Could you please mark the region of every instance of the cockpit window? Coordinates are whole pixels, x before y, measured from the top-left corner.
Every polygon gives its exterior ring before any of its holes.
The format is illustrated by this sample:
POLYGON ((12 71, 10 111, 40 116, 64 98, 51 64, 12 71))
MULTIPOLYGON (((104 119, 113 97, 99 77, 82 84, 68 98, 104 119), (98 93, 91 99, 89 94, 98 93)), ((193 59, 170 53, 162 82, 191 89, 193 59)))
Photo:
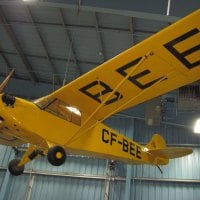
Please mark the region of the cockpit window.
POLYGON ((81 112, 76 108, 66 104, 66 103, 58 99, 55 99, 50 103, 46 105, 43 109, 46 111, 51 113, 59 117, 75 124, 80 126, 81 124, 81 112))

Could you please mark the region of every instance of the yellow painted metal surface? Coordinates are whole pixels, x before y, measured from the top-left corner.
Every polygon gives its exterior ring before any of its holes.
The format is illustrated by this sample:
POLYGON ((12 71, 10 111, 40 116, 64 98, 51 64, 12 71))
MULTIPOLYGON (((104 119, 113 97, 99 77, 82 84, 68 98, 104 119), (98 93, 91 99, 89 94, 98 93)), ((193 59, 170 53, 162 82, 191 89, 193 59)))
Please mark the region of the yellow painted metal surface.
MULTIPOLYGON (((30 161, 31 161, 30 156, 33 152, 34 151, 38 149, 38 147, 33 145, 30 145, 27 150, 24 154, 23 156, 18 164, 18 166, 20 166, 24 165, 30 161)), ((34 158, 38 158, 41 156, 39 155, 38 155, 34 158)))
MULTIPOLYGON (((162 154, 151 153, 152 150, 166 149, 164 140, 160 135, 155 135, 147 146, 143 146, 137 143, 112 129, 101 123, 99 123, 94 127, 77 135, 77 137, 73 137, 79 128, 79 126, 65 120, 46 111, 42 110, 32 103, 16 97, 16 102, 14 107, 10 107, 3 104, 0 105, 4 112, 5 126, 9 127, 10 133, 12 135, 16 135, 20 138, 29 143, 36 145, 37 146, 30 146, 29 150, 25 154, 20 163, 23 164, 30 160, 27 156, 34 149, 40 149, 46 151, 50 146, 59 145, 66 149, 66 152, 75 154, 92 156, 95 157, 104 158, 123 161, 127 163, 138 164, 149 164, 160 165, 167 164, 170 159, 165 156, 159 156, 162 154)), ((191 149, 184 149, 184 156, 186 152, 191 153, 191 149)))
MULTIPOLYGON (((199 48, 200 42, 200 10, 197 11, 161 31, 149 38, 125 51, 94 69, 51 94, 48 98, 57 98, 77 108, 83 112, 89 115, 93 114, 93 118, 100 120, 106 118, 115 113, 138 104, 192 82, 199 80, 200 68, 200 52, 199 48), (118 86, 121 81, 123 83, 118 86), (143 62, 139 64, 142 60, 143 62)), ((45 98, 40 101, 45 101, 45 98)))
MULTIPOLYGON (((74 81, 65 86, 46 97, 41 98, 34 102, 29 102, 17 97, 14 106, 7 106, 0 100, 0 115, 4 120, 0 128, 0 134, 17 138, 17 141, 24 143, 31 143, 46 152, 50 146, 59 145, 65 148, 67 152, 72 153, 110 159, 115 159, 137 164, 144 163, 158 165, 167 164, 170 158, 183 156, 192 152, 192 150, 187 148, 179 149, 174 148, 170 149, 165 146, 165 142, 161 136, 155 135, 147 146, 142 146, 121 134, 104 125, 102 121, 111 115, 124 109, 138 104, 179 87, 200 79, 200 20, 200 10, 197 11, 139 44, 125 51, 74 81)), ((27 155, 29 152, 22 158, 21 164, 27 162, 27 155)), ((15 143, 10 142, 9 145, 15 145, 15 143)), ((2 94, 0 94, 0 99, 2 99, 2 94)), ((5 142, 2 144, 9 144, 5 142)))
MULTIPOLYGON (((82 154, 95 157, 111 159, 112 160, 120 160, 127 163, 134 164, 147 164, 162 165, 168 163, 168 159, 157 156, 152 156, 152 154, 148 153, 148 148, 130 139, 123 135, 108 127, 103 124, 99 124, 96 126, 87 133, 88 138, 85 138, 84 134, 75 140, 70 142, 65 145, 66 150, 71 153, 78 152, 78 154, 82 154)), ((155 144, 159 146, 159 140, 154 140, 155 144)))

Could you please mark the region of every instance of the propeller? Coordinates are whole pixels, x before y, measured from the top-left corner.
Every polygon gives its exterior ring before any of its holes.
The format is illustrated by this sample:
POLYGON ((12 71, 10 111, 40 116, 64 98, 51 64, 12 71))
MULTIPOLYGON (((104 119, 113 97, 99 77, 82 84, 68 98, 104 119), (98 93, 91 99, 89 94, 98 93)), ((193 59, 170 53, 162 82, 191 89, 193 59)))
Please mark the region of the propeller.
POLYGON ((2 83, 1 83, 0 88, 0 92, 1 94, 6 86, 7 86, 8 82, 13 74, 15 70, 16 69, 12 69, 11 71, 2 83))

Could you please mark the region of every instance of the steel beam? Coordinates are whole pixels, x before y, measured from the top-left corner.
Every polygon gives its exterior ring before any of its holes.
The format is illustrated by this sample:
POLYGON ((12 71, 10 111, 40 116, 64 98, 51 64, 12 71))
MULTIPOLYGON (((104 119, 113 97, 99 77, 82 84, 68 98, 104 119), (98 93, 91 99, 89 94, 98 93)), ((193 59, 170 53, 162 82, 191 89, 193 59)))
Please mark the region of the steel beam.
POLYGON ((200 7, 200 1, 196 0, 182 0, 180 5, 179 0, 173 0, 170 7, 169 16, 167 15, 168 9, 168 1, 164 0, 156 0, 152 1, 144 0, 112 0, 106 1, 98 0, 92 1, 94 0, 85 0, 81 2, 80 0, 77 3, 77 0, 55 0, 35 1, 9 0, 0 0, 0 5, 28 5, 47 6, 61 8, 65 8, 74 9, 78 12, 83 11, 95 12, 99 12, 120 15, 118 14, 125 16, 153 20, 169 22, 173 22, 186 15, 192 12, 200 7))
POLYGON ((0 45, 0 54, 2 57, 6 65, 7 70, 9 70, 13 68, 13 66, 12 68, 8 60, 5 55, 2 51, 2 47, 0 45))
POLYGON ((0 3, 2 5, 22 5, 26 4, 31 5, 35 5, 48 6, 62 8, 68 8, 77 10, 79 13, 80 11, 99 12, 113 14, 122 15, 130 17, 134 17, 152 20, 171 22, 177 21, 175 20, 186 15, 200 7, 200 2, 195 0, 182 0, 180 5, 177 1, 179 0, 173 0, 171 4, 170 15, 172 16, 167 16, 167 8, 168 4, 166 0, 154 0, 153 2, 146 0, 137 0, 133 1, 129 0, 111 0, 107 1, 97 0, 96 1, 90 0, 85 0, 81 3, 76 0, 56 0, 34 1, 28 1, 24 2, 20 0, 9 0, 11 1, 2 0, 0 3))
MULTIPOLYGON (((81 31, 85 31, 83 30, 90 31, 96 31, 96 26, 86 25, 68 24, 65 23, 65 24, 64 28, 68 30, 81 31)), ((108 32, 112 33, 113 32, 118 33, 120 32, 130 34, 130 28, 127 28, 109 27, 98 26, 98 31, 102 33, 103 32, 108 32)), ((35 21, 35 26, 55 26, 55 28, 58 27, 62 26, 63 28, 63 25, 58 23, 36 22, 35 21)), ((25 21, 17 21, 14 20, 10 21, 8 22, 10 23, 4 24, 5 26, 14 25, 26 25, 30 26, 31 25, 29 22, 25 21)), ((134 29, 134 35, 139 34, 154 34, 157 32, 155 31, 151 31, 139 29, 134 29)))
POLYGON ((6 65, 7 70, 9 71, 15 67, 13 67, 11 66, 8 60, 5 55, 2 51, 0 47, 0 54, 4 61, 6 65))
MULTIPOLYGON (((23 97, 29 99, 34 99, 47 95, 52 92, 54 87, 58 88, 58 86, 56 84, 55 86, 51 83, 52 84, 45 83, 39 82, 41 83, 35 84, 32 82, 31 81, 18 79, 12 78, 9 83, 9 88, 12 88, 12 91, 8 91, 10 92, 14 95, 21 97, 23 97), (17 88, 16 86, 17 84, 17 88)), ((1 83, 4 79, 4 77, 0 77, 0 81, 1 83)))
MULTIPOLYGON (((79 71, 79 75, 82 75, 82 71, 80 65, 80 64, 77 59, 76 56, 75 50, 72 37, 71 36, 67 27, 66 28, 66 24, 64 18, 63 12, 61 8, 59 10, 60 17, 62 24, 63 29, 64 27, 65 32, 66 40, 70 45, 69 50, 71 53, 72 59, 76 65, 79 71)), ((67 62, 71 61, 70 60, 70 55, 67 55, 67 62)))
POLYGON ((132 175, 132 165, 127 165, 126 170, 127 170, 126 173, 125 189, 124 198, 126 200, 130 200, 131 198, 130 199, 131 193, 131 185, 132 177, 131 179, 132 175))
MULTIPOLYGON (((132 180, 132 166, 134 165, 126 165, 126 175, 125 188, 124 199, 126 200, 130 200, 131 198, 131 183, 134 184, 134 180, 132 180)), ((129 129, 132 130, 133 130, 128 137, 130 138, 134 138, 135 126, 135 120, 133 119, 131 119, 132 123, 129 123, 129 129)))
MULTIPOLYGON (((117 114, 115 114, 111 117, 118 117, 127 118, 131 118, 145 121, 145 118, 132 116, 127 114, 119 113, 117 114)), ((161 124, 174 126, 183 128, 190 129, 190 127, 188 125, 180 124, 169 122, 165 121, 167 122, 163 121, 161 121, 161 124)))
POLYGON ((54 74, 56 75, 56 79, 58 83, 58 84, 62 85, 62 82, 58 76, 58 73, 56 67, 55 68, 54 64, 50 58, 50 56, 47 48, 45 44, 44 40, 40 31, 39 27, 35 25, 34 17, 33 16, 31 10, 29 6, 27 6, 27 12, 31 20, 32 25, 34 26, 37 33, 40 39, 42 45, 44 49, 46 55, 46 59, 47 59, 49 63, 53 73, 54 74))
POLYGON ((183 179, 167 178, 156 178, 140 177, 134 177, 133 180, 137 181, 152 182, 158 182, 171 183, 175 183, 190 184, 200 184, 200 180, 198 179, 183 179))
MULTIPOLYGON (((2 53, 1 48, 0 49, 0 55, 1 55, 3 59, 6 64, 6 67, 8 72, 11 71, 14 67, 11 66, 9 61, 6 57, 5 54, 2 53)), ((17 78, 18 78, 16 74, 14 73, 12 76, 12 77, 17 78)))
MULTIPOLYGON (((83 60, 77 60, 78 63, 86 64, 90 65, 94 65, 94 67, 99 65, 102 63, 89 61, 83 60)), ((61 58, 50 56, 50 59, 59 61, 63 61, 67 62, 68 61, 74 63, 74 60, 70 59, 69 61, 67 58, 61 58)), ((23 54, 27 57, 29 57, 41 59, 45 59, 47 57, 40 55, 35 55, 27 54, 23 54)), ((10 55, 17 55, 17 53, 6 51, 0 51, 1 54, 10 55)))
MULTIPOLYGON (((107 176, 102 175, 86 174, 71 173, 59 172, 48 171, 34 170, 25 170, 24 173, 25 174, 39 175, 44 176, 49 176, 64 177, 73 178, 86 179, 90 179, 101 180, 105 181, 106 177, 107 176)), ((166 178, 158 178, 140 177, 134 177, 131 179, 135 181, 152 182, 158 182, 169 183, 188 184, 200 184, 200 180, 198 179, 184 179, 166 178)), ((125 182, 126 180, 126 178, 125 177, 117 176, 116 177, 112 177, 112 181, 121 181, 125 182)), ((0 170, 6 171, 7 168, 0 166, 0 170)))
MULTIPOLYGON (((19 42, 16 37, 15 34, 11 28, 11 27, 6 25, 5 27, 4 25, 4 27, 12 42, 17 52, 25 66, 28 74, 30 78, 33 82, 37 82, 38 80, 34 72, 33 71, 32 67, 29 62, 25 55, 24 54, 19 42)), ((3 24, 8 24, 7 20, 5 16, 1 7, 0 5, 0 22, 3 24)))

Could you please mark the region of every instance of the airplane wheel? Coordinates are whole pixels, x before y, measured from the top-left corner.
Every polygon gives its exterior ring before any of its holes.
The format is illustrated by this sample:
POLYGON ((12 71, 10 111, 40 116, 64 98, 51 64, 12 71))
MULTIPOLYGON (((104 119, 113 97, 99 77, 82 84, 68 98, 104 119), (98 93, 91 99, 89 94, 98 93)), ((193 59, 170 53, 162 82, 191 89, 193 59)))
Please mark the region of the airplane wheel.
POLYGON ((24 165, 23 165, 19 167, 17 166, 20 161, 21 160, 16 159, 12 159, 14 160, 11 160, 8 166, 8 168, 11 174, 15 176, 19 176, 19 175, 23 174, 24 170, 24 165))
POLYGON ((64 149, 62 147, 58 146, 53 146, 55 147, 52 147, 48 150, 47 157, 48 160, 51 164, 55 166, 59 166, 63 164, 65 162, 66 158, 66 153, 64 149))

